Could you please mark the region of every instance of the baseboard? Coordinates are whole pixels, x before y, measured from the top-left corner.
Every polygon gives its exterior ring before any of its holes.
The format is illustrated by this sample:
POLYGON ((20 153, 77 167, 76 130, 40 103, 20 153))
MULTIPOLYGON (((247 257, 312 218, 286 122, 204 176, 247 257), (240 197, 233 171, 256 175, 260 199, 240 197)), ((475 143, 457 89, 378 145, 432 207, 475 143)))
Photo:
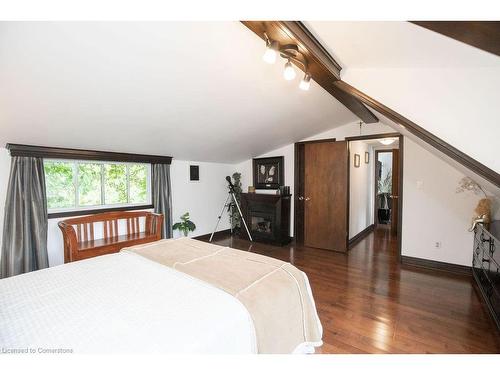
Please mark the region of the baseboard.
POLYGON ((372 224, 366 228, 362 231, 357 234, 351 239, 349 240, 348 245, 349 249, 350 249, 364 238, 374 230, 375 226, 375 224, 372 224))
MULTIPOLYGON (((228 229, 224 230, 218 231, 214 233, 214 238, 218 238, 227 236, 231 235, 231 229, 228 229)), ((207 234, 201 235, 194 237, 193 238, 193 239, 202 240, 206 240, 210 239, 211 233, 207 234)))
POLYGON ((425 259, 412 257, 408 256, 401 256, 401 260, 402 264, 412 266, 434 270, 435 270, 470 276, 472 273, 471 267, 443 262, 425 259))

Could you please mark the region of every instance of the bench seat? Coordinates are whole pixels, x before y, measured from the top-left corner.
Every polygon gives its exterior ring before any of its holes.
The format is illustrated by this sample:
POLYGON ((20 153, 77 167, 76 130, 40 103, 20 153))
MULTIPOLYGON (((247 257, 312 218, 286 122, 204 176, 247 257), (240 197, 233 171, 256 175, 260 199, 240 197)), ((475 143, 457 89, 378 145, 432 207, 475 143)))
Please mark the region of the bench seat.
POLYGON ((163 219, 163 215, 144 211, 118 211, 99 214, 91 215, 65 220, 57 223, 63 234, 65 263, 118 252, 125 247, 157 241, 161 239, 161 227, 163 219), (97 223, 101 223, 102 227, 102 237, 95 239, 94 233, 99 232, 96 227, 97 223))

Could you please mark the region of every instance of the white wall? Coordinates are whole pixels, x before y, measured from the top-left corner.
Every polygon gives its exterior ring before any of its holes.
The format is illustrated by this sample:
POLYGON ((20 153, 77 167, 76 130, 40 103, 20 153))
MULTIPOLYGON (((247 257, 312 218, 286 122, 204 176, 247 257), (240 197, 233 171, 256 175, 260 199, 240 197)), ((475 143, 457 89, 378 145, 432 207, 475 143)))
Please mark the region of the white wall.
POLYGON ((457 194, 456 189, 459 181, 463 175, 440 159, 427 151, 409 139, 405 137, 404 150, 403 198, 402 255, 470 266, 472 258, 472 233, 468 232, 474 208, 481 197, 469 192, 457 194), (440 248, 435 247, 436 242, 442 243, 440 248))
POLYGON ((349 237, 350 239, 374 223, 374 216, 373 212, 374 200, 374 165, 373 148, 367 143, 363 141, 350 142, 350 185, 349 192, 350 196, 349 217, 349 237), (359 168, 354 167, 354 154, 360 154, 360 164, 359 168), (365 164, 365 152, 369 152, 370 156, 369 163, 365 164))
POLYGON ((498 88, 500 84, 500 59, 496 58, 496 67, 476 67, 468 69, 445 68, 385 69, 350 69, 342 70, 344 80, 358 89, 413 121, 422 127, 495 171, 500 171, 500 159, 493 150, 498 149, 498 139, 500 139, 500 129, 495 120, 500 113, 498 102, 498 88))
MULTIPOLYGON (((196 224, 197 228, 190 236, 196 236, 211 233, 215 226, 219 214, 228 194, 226 176, 231 176, 236 170, 235 166, 230 164, 195 162, 184 161, 173 159, 171 167, 172 203, 173 219, 174 223, 180 220, 179 217, 189 211, 191 220, 196 224), (189 171, 189 164, 195 164, 200 166, 200 181, 195 183, 188 181, 189 171)), ((224 211, 218 230, 230 229, 229 218, 226 211, 224 211)), ((181 233, 174 233, 175 237, 181 236, 181 233)))
MULTIPOLYGON (((190 236, 196 236, 209 233, 213 230, 219 213, 227 195, 225 176, 230 175, 235 171, 234 165, 226 164, 182 161, 173 159, 171 167, 172 193, 172 209, 174 222, 179 221, 179 217, 186 212, 190 213, 191 220, 196 224, 197 228, 190 236), (196 164, 200 166, 200 182, 192 183, 188 181, 188 164, 196 164)), ((54 266, 64 263, 63 245, 62 234, 57 224, 63 218, 48 219, 48 247, 49 265, 54 266)), ((4 206, 10 168, 10 157, 6 148, 0 148, 0 225, 3 230, 4 206)), ((229 229, 229 219, 225 211, 218 230, 229 229)), ((96 225, 95 237, 99 238, 99 231, 96 225)), ((0 245, 2 237, 2 230, 0 230, 0 245)), ((182 235, 176 231, 175 237, 182 235)), ((123 227, 120 232, 124 231, 123 227)))

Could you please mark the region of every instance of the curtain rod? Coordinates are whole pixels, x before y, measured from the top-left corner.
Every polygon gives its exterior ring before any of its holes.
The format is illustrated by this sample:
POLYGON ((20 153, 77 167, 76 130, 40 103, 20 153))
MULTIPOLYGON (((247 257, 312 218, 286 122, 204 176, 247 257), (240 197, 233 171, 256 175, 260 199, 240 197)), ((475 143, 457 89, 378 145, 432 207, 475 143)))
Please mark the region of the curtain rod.
POLYGON ((172 158, 171 156, 163 156, 142 154, 126 153, 78 149, 54 147, 27 145, 7 143, 6 147, 9 151, 11 156, 37 157, 59 159, 94 160, 105 161, 128 162, 132 162, 158 164, 171 164, 172 158))

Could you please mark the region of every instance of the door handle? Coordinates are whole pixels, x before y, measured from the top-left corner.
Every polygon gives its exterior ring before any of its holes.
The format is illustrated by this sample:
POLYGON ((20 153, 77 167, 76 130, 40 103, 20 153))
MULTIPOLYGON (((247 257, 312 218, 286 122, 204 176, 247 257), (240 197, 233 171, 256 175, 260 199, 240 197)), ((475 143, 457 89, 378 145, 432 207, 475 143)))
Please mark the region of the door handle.
POLYGON ((390 198, 397 199, 400 197, 396 195, 397 196, 391 195, 390 198))
POLYGON ((305 201, 309 201, 311 198, 310 197, 306 197, 305 200, 305 201))
POLYGON ((299 201, 300 199, 300 201, 304 199, 304 197, 303 196, 299 196, 298 199, 299 201))

